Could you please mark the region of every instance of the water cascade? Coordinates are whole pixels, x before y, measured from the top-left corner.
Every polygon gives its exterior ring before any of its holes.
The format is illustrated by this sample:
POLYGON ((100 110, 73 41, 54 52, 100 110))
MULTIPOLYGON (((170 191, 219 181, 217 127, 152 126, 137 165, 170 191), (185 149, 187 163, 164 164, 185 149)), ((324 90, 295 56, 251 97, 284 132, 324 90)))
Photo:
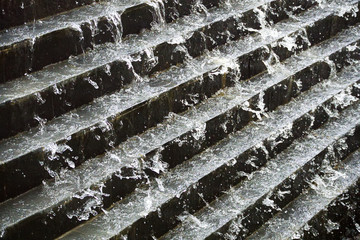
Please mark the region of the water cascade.
POLYGON ((0 0, 0 239, 275 239, 353 239, 360 236, 360 0, 67 0, 59 1, 37 0, 0 0))

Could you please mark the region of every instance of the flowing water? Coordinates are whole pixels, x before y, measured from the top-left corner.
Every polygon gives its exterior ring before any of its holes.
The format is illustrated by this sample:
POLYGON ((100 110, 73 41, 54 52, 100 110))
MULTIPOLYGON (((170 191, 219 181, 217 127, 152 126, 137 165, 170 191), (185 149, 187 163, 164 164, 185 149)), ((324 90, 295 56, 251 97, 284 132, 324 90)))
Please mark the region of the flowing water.
MULTIPOLYGON (((328 41, 312 46, 307 31, 313 23, 328 16, 330 10, 337 16, 356 16, 359 10, 355 1, 316 0, 316 7, 300 15, 288 10, 289 19, 275 24, 268 20, 269 0, 223 1, 220 7, 209 9, 200 1, 195 1, 190 15, 180 17, 178 12, 173 13, 177 21, 166 23, 166 2, 159 0, 112 0, 102 2, 9 29, 0 33, 0 47, 27 40, 31 41, 31 55, 36 39, 55 30, 71 28, 85 38, 82 26, 90 26, 93 49, 82 49, 83 53, 0 85, 0 103, 34 94, 39 104, 46 103, 39 91, 50 87, 56 96, 66 92, 64 84, 80 74, 85 74, 101 66, 109 77, 112 73, 113 61, 124 61, 134 80, 121 89, 100 97, 80 107, 72 107, 72 101, 66 103, 70 110, 51 120, 35 115, 36 127, 4 140, 0 143, 1 163, 5 164, 28 153, 39 152, 47 156, 38 163, 47 171, 51 179, 44 179, 41 186, 36 188, 40 195, 28 202, 14 201, 11 206, 18 212, 2 219, 3 226, 14 224, 17 217, 31 215, 46 209, 52 204, 67 207, 67 201, 80 202, 79 207, 65 209, 67 218, 82 223, 94 217, 93 225, 84 229, 106 226, 97 236, 109 237, 123 231, 128 225, 156 212, 160 219, 164 213, 162 207, 172 200, 184 204, 180 199, 192 189, 202 189, 207 176, 216 178, 215 172, 223 166, 233 169, 242 161, 255 170, 240 169, 232 178, 238 179, 214 197, 209 197, 201 190, 193 190, 202 202, 203 210, 185 206, 175 219, 179 225, 164 239, 187 239, 204 238, 234 218, 224 239, 233 239, 247 230, 243 227, 244 211, 257 201, 271 211, 282 212, 281 201, 293 193, 291 189, 280 189, 280 184, 295 179, 303 167, 315 158, 320 150, 327 149, 319 168, 306 182, 305 192, 316 193, 316 198, 332 200, 345 190, 341 183, 349 172, 337 169, 340 160, 348 155, 348 139, 355 134, 354 124, 359 122, 359 98, 352 92, 360 88, 358 60, 348 60, 346 69, 339 73, 335 61, 328 56, 344 48, 350 54, 359 51, 360 27, 356 26, 338 34, 328 41), (144 131, 131 135, 123 142, 117 141, 116 134, 130 125, 127 118, 116 122, 125 112, 162 99, 170 91, 193 82, 213 82, 222 77, 223 87, 210 96, 197 92, 190 92, 180 102, 184 111, 170 112, 154 126, 145 126, 144 131), (192 57, 186 44, 198 29, 206 29, 210 24, 232 18, 238 21, 253 7, 258 27, 241 25, 242 31, 252 33, 236 40, 228 30, 221 33, 227 44, 205 52, 200 56, 192 57), (150 29, 137 34, 123 37, 122 14, 127 6, 133 6, 146 2, 152 7, 153 21, 150 29), (106 142, 104 153, 81 163, 72 142, 81 131, 93 133, 95 141, 106 142), (260 63, 266 67, 264 72, 244 82, 238 57, 261 48, 263 57, 260 63), (293 76, 304 69, 322 62, 330 69, 328 78, 305 92, 307 81, 293 76), (157 46, 163 43, 173 46, 172 56, 183 56, 181 62, 159 72, 152 71, 162 61, 157 54, 157 46), (307 116, 309 120, 304 139, 294 140, 288 151, 277 154, 279 146, 295 138, 294 121, 307 116), (134 190, 106 203, 112 196, 108 186, 111 178, 125 182, 136 182, 134 190), (269 108, 269 90, 279 86, 279 92, 296 92, 290 102, 274 109, 269 108), (98 27, 99 19, 104 16, 110 25, 113 42, 98 44, 95 40, 100 31, 98 27), (337 120, 321 130, 312 130, 318 120, 315 111, 320 104, 329 118, 337 120), (186 145, 194 154, 180 153, 185 156, 180 164, 173 164, 168 153, 170 147, 186 152, 186 145), (245 128, 236 128, 233 122, 241 122, 245 116, 234 114, 235 108, 254 115, 245 128), (238 157, 248 149, 256 149, 267 162, 262 167, 256 154, 244 160, 238 157), (280 59, 276 48, 282 48, 294 54, 285 60, 280 59), (216 133, 208 132, 213 120, 219 126, 216 133), (282 82, 289 78, 294 78, 292 85, 282 82), (226 77, 231 78, 232 86, 226 86, 226 77), (211 136, 223 136, 212 143, 211 136), (55 167, 61 161, 66 162, 60 169, 55 167), (143 64, 139 72, 136 63, 143 64), (303 45, 310 49, 301 51, 303 45)), ((292 224, 296 230, 290 238, 298 238, 311 228, 307 223, 300 228, 301 222, 292 224)), ((80 80, 98 90, 103 86, 91 75, 80 80)), ((328 219, 325 227, 329 233, 340 229, 340 223, 328 219)), ((268 226, 288 226, 280 219, 274 219, 268 226)), ((202 39, 210 43, 219 41, 201 32, 202 39)), ((318 212, 328 205, 320 199, 318 212)), ((348 176, 353 181, 360 173, 352 173, 348 176)), ((51 212, 47 215, 52 219, 57 213, 51 212)), ((312 213, 301 218, 311 220, 312 213)), ((354 226, 359 225, 354 217, 354 226)))

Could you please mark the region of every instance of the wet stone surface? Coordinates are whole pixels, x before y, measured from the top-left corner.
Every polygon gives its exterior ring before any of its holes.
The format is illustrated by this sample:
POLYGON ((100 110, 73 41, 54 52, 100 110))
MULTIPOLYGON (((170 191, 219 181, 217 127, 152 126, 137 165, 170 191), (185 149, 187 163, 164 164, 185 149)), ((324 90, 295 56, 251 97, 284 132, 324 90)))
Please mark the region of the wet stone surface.
POLYGON ((359 236, 360 223, 359 192, 360 170, 360 0, 201 0, 159 0, 153 1, 131 0, 30 1, 26 0, 0 1, 0 239, 297 239, 343 239, 359 236))

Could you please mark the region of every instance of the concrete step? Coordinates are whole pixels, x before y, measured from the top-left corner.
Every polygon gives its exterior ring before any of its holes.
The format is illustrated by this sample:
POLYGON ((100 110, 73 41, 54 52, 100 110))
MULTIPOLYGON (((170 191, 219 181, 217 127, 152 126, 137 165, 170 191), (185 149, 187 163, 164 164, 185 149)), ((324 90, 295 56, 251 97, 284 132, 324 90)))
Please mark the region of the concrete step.
MULTIPOLYGON (((271 156, 280 153, 293 142, 298 145, 296 139, 303 135, 313 127, 307 120, 311 119, 311 115, 321 101, 325 104, 326 100, 320 100, 319 93, 324 87, 316 86, 313 90, 277 110, 267 118, 260 122, 249 125, 240 131, 229 136, 223 141, 171 170, 158 178, 139 188, 109 209, 97 216, 93 220, 86 223, 64 235, 63 239, 82 239, 103 237, 105 239, 127 237, 131 239, 147 239, 152 236, 159 237, 177 225, 186 214, 193 213, 206 205, 234 185, 242 181, 252 173, 260 176, 265 170, 257 171, 269 161, 270 165, 274 161, 271 156), (293 111, 294 106, 298 106, 299 111, 293 111), (289 117, 290 108, 294 115, 289 117), (313 101, 316 97, 318 101, 313 101), (314 104, 309 104, 312 100, 314 104)), ((191 236, 185 235, 190 231, 186 229, 180 232, 181 239, 203 239, 202 235, 196 236, 197 232, 191 236)), ((354 104, 359 108, 359 103, 357 99, 354 104)), ((354 121, 358 115, 348 120, 354 121)), ((358 124, 358 119, 350 124, 358 124)), ((355 109, 345 110, 343 112, 353 111, 355 109)), ((169 240, 175 236, 170 234, 169 240)), ((360 143, 354 140, 355 145, 360 143)), ((318 131, 326 131, 322 128, 318 131)), ((359 127, 355 130, 359 133, 359 127)), ((194 226, 193 221, 190 225, 194 226)), ((337 134, 341 134, 340 130, 337 134)), ((220 210, 224 209, 212 208, 220 210)))
MULTIPOLYGON (((276 214, 280 212, 286 205, 308 188, 313 178, 320 173, 322 168, 332 164, 336 165, 349 154, 360 147, 359 101, 352 106, 343 111, 336 120, 332 121, 301 139, 296 141, 286 150, 279 154, 260 170, 248 175, 246 180, 240 183, 196 213, 185 214, 180 225, 165 235, 160 239, 243 239, 276 214)), ((355 174, 358 179, 359 170, 354 170, 348 174, 355 174)), ((96 227, 96 220, 88 224, 96 227)), ((81 229, 76 230, 80 233, 85 231, 81 229)))
POLYGON ((176 18, 181 16, 190 14, 196 2, 205 8, 220 4, 218 0, 212 0, 196 1, 190 0, 172 1, 118 0, 103 2, 79 8, 72 11, 57 15, 29 24, 16 27, 0 32, 0 64, 2 72, 0 82, 8 81, 25 74, 39 70, 45 66, 60 61, 67 59, 69 56, 82 54, 85 51, 103 43, 120 41, 122 37, 132 34, 137 34, 146 29, 150 29, 152 25, 164 23, 175 19, 174 10, 177 13, 176 18), (24 61, 17 61, 21 59, 24 61))
MULTIPOLYGON (((164 206, 160 206, 165 212, 170 209, 175 209, 169 212, 172 221, 166 219, 162 220, 162 229, 157 229, 159 235, 176 223, 176 213, 183 208, 201 208, 202 199, 195 205, 188 203, 194 196, 192 191, 188 192, 180 199, 175 198, 191 185, 203 185, 203 188, 188 188, 201 190, 210 199, 220 194, 226 188, 240 180, 237 171, 254 171, 255 169, 242 161, 237 164, 231 165, 234 159, 261 157, 255 164, 264 165, 267 159, 281 151, 311 128, 320 126, 326 121, 317 109, 326 109, 329 114, 340 112, 353 102, 358 101, 356 97, 360 75, 352 70, 359 68, 358 64, 351 67, 342 74, 315 86, 271 115, 260 123, 247 126, 244 130, 229 137, 223 142, 185 163, 180 164, 200 152, 206 147, 219 140, 247 123, 248 119, 239 120, 237 116, 252 111, 247 103, 261 91, 267 88, 265 83, 274 86, 269 80, 278 81, 276 75, 260 76, 251 82, 242 83, 236 88, 231 88, 226 92, 209 99, 203 104, 192 109, 183 115, 172 118, 168 122, 129 140, 104 156, 91 159, 80 166, 63 174, 60 179, 45 186, 38 187, 14 199, 7 201, 0 205, 1 223, 8 238, 20 238, 31 235, 35 238, 44 234, 51 237, 70 229, 100 212, 102 208, 108 208, 115 202, 124 198, 116 209, 126 209, 124 216, 132 212, 127 218, 134 220, 121 223, 122 230, 128 227, 135 232, 150 230, 141 225, 143 211, 151 213, 149 217, 157 216, 157 212, 152 212, 153 208, 144 210, 144 194, 151 196, 161 196, 164 206), (145 182, 151 178, 150 190, 141 188, 127 197, 138 185, 145 182), (154 178, 168 168, 173 169, 163 177, 154 178), (221 186, 213 189, 214 183, 208 179, 216 179, 221 186), (177 184, 173 187, 161 189, 169 177, 168 185, 177 184), (351 99, 347 104, 338 104, 341 98, 351 99), (123 204, 129 204, 141 209, 122 208, 123 204), (298 111, 293 111, 293 116, 288 114, 296 105, 298 111), (209 159, 219 159, 218 163, 206 161, 209 159), (246 94, 243 89, 255 90, 246 94), (236 110, 237 105, 242 105, 243 109, 236 110), (243 147, 238 149, 233 147, 238 144, 243 147), (161 193, 164 189, 170 194, 161 193), (45 224, 48 231, 44 233, 45 224), (228 116, 222 119, 218 116, 228 116), (237 149, 236 151, 227 151, 231 149, 237 149), (212 156, 213 152, 219 156, 212 156), (96 193, 92 197, 90 193, 96 193)), ((284 66, 300 67, 302 61, 294 58, 284 66)), ((300 80, 287 72, 295 82, 300 80)), ((309 58, 304 58, 303 63, 309 64, 309 58)))
POLYGON ((280 213, 270 220, 252 235, 248 239, 257 239, 255 240, 265 239, 341 239, 341 237, 354 237, 359 234, 356 228, 360 210, 359 201, 359 193, 360 181, 359 177, 360 161, 360 151, 358 150, 342 163, 336 166, 336 170, 328 165, 323 171, 322 174, 315 177, 311 182, 310 189, 302 194, 285 208, 280 213))
MULTIPOLYGON (((271 3, 284 2, 278 1, 263 1, 243 2, 236 4, 230 9, 226 7, 214 9, 208 13, 214 17, 205 19, 203 15, 192 15, 158 30, 144 33, 143 35, 130 38, 119 44, 101 48, 71 59, 48 67, 40 71, 0 85, 1 94, 0 99, 0 124, 5 127, 0 129, 0 139, 8 137, 38 125, 42 121, 47 121, 89 102, 95 98, 118 90, 139 78, 138 74, 145 77, 157 71, 161 71, 175 65, 180 64, 192 57, 197 57, 207 50, 211 50, 217 46, 225 44, 229 40, 235 40, 250 33, 248 29, 262 28, 256 25, 258 17, 265 17, 269 20, 278 21, 289 16, 274 17, 270 14, 280 13, 290 5, 292 1, 285 0, 282 7, 265 7, 271 3), (267 14, 261 14, 259 7, 268 9, 267 14), (141 46, 138 42, 142 42, 141 46)), ((340 23, 338 28, 334 27, 333 34, 347 26, 340 23)), ((358 19, 348 18, 345 22, 358 23, 358 19)), ((301 6, 307 0, 301 0, 296 6, 301 6)), ((313 39, 320 39, 316 35, 313 39)))
MULTIPOLYGON (((77 166, 90 158, 102 153, 124 141, 130 136, 138 134, 162 121, 171 112, 180 112, 186 110, 190 104, 204 99, 226 85, 224 82, 230 82, 236 79, 234 72, 238 67, 235 60, 258 49, 266 53, 265 57, 270 55, 268 48, 262 48, 252 42, 250 47, 244 51, 242 42, 234 42, 234 45, 230 45, 221 52, 214 52, 214 56, 208 55, 203 59, 195 59, 184 68, 176 68, 159 76, 158 80, 151 82, 134 84, 132 88, 120 92, 100 99, 89 105, 64 115, 48 123, 44 127, 33 130, 5 140, 0 143, 1 154, 2 200, 15 196, 41 183, 44 179, 57 176, 61 169, 77 166), (225 62, 220 59, 227 59, 227 65, 222 69, 225 62), (175 83, 173 76, 182 76, 177 78, 175 83), (192 94, 199 94, 194 99, 192 94), (225 71, 228 67, 232 71, 225 71)), ((212 128, 217 129, 216 124, 229 118, 232 114, 245 116, 242 124, 234 124, 239 128, 256 117, 249 108, 257 109, 258 95, 263 91, 267 91, 265 104, 269 112, 278 106, 285 103, 298 94, 296 90, 285 94, 279 98, 275 98, 276 93, 284 90, 283 85, 293 84, 288 78, 295 74, 296 79, 304 83, 299 92, 307 90, 314 84, 329 76, 330 66, 323 61, 327 57, 333 58, 339 67, 348 60, 357 56, 358 48, 350 44, 357 44, 359 31, 357 26, 324 43, 316 47, 309 52, 310 56, 303 55, 303 61, 297 57, 293 58, 287 67, 290 72, 281 74, 272 79, 270 75, 265 77, 260 87, 252 86, 252 82, 244 82, 244 89, 249 89, 249 93, 243 96, 243 102, 250 101, 248 109, 241 110, 238 106, 241 102, 234 101, 226 104, 226 108, 218 105, 221 110, 212 117, 208 116, 204 119, 212 128), (230 115, 226 116, 227 111, 230 115)), ((288 34, 286 26, 293 29, 290 33, 297 32, 293 28, 293 22, 289 21, 287 26, 286 22, 277 26, 288 34)), ((207 144, 213 143, 225 135, 218 135, 211 140, 207 140, 207 144)), ((261 46, 271 38, 261 39, 257 43, 261 46)), ((260 70, 266 69, 261 58, 256 61, 261 64, 260 70)), ((240 70, 243 62, 239 60, 240 70)), ((254 74, 260 71, 250 70, 254 74)), ((208 132, 209 138, 214 132, 208 132)), ((319 12, 312 13, 317 16, 319 12)))

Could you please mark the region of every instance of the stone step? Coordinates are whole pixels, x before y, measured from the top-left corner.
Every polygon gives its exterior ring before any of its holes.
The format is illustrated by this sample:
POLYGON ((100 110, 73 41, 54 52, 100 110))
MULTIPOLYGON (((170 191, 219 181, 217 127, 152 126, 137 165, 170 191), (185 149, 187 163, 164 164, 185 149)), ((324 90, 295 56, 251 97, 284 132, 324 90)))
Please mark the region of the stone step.
MULTIPOLYGON (((231 135, 223 141, 205 151, 139 188, 109 209, 95 217, 92 221, 87 222, 71 231, 60 238, 67 239, 86 239, 91 236, 96 239, 101 237, 105 239, 127 237, 131 239, 148 239, 152 236, 159 237, 178 224, 186 212, 192 213, 202 208, 232 186, 243 180, 253 172, 262 167, 268 161, 272 162, 271 156, 283 151, 286 147, 313 127, 312 123, 306 122, 312 117, 307 114, 314 113, 318 103, 326 100, 321 98, 319 93, 327 87, 318 85, 302 96, 277 110, 263 121, 249 125, 240 131, 231 135), (299 111, 293 111, 295 106, 299 107, 299 111), (289 116, 289 112, 293 112, 293 116, 289 116)), ((354 128, 355 124, 359 124, 358 114, 349 118, 347 128, 354 128)), ((336 137, 331 134, 342 136, 342 131, 329 133, 328 145, 336 137)), ((185 239, 202 239, 202 236, 196 237, 196 233, 191 237, 186 235, 186 230, 180 234, 185 239)), ((359 101, 355 100, 354 106, 351 110, 344 109, 342 114, 359 109, 359 101)), ((319 131, 325 131, 327 127, 322 127, 319 131)), ((356 145, 360 145, 360 143, 353 141, 356 145)), ((260 170, 258 176, 264 172, 260 170)), ((356 132, 360 131, 359 125, 356 132)), ((333 84, 329 82, 326 86, 333 84)), ((169 239, 174 236, 170 234, 169 239)))
POLYGON ((8 81, 28 73, 42 69, 44 66, 64 60, 73 55, 77 55, 81 54, 85 51, 103 43, 120 41, 121 38, 131 34, 137 34, 145 29, 149 29, 156 23, 160 24, 178 17, 190 14, 193 5, 197 2, 198 5, 211 7, 215 5, 219 5, 220 0, 211 0, 197 1, 190 0, 173 1, 175 0, 161 1, 131 0, 116 0, 112 1, 105 1, 89 6, 85 6, 63 14, 53 16, 43 20, 34 22, 33 24, 16 27, 0 32, 0 64, 2 72, 0 82, 8 81), (178 14, 175 18, 174 11, 178 14), (24 61, 16 61, 21 58, 24 61))
MULTIPOLYGON (((259 14, 259 6, 265 7, 270 3, 283 2, 277 1, 264 1, 242 2, 229 9, 224 7, 210 11, 212 18, 204 19, 204 15, 192 15, 173 24, 168 24, 166 28, 145 33, 143 35, 130 38, 117 45, 108 46, 48 67, 43 70, 15 80, 0 85, 0 124, 5 127, 0 129, 0 139, 14 135, 37 125, 42 121, 47 121, 89 102, 95 98, 120 89, 142 76, 146 76, 156 71, 164 70, 169 67, 183 62, 192 57, 196 57, 203 53, 205 49, 210 50, 219 45, 225 44, 229 38, 236 39, 247 34, 246 27, 260 28, 251 24, 258 15, 279 21, 280 17, 276 18, 269 14, 281 13, 281 9, 285 9, 292 1, 285 0, 282 8, 268 7, 268 14, 259 14), (230 33, 224 36, 224 29, 230 33)), ((334 32, 338 31, 347 25, 340 24, 339 28, 334 27, 334 32)), ((357 22, 357 19, 349 18, 345 22, 357 22)), ((300 0, 297 7, 308 0, 300 0)), ((313 39, 320 39, 316 35, 313 39)))
POLYGON ((311 189, 302 194, 285 208, 277 215, 265 224, 247 239, 259 240, 264 239, 268 240, 287 239, 340 239, 345 236, 350 238, 359 234, 356 230, 356 222, 359 218, 359 209, 360 165, 360 151, 358 150, 342 163, 337 166, 335 170, 329 166, 322 171, 322 176, 317 176, 310 184, 311 189))
MULTIPOLYGON (((12 138, 2 141, 0 145, 2 159, 1 164, 2 188, 1 200, 13 197, 38 185, 46 178, 55 177, 62 169, 76 166, 88 159, 102 153, 125 140, 130 136, 138 134, 162 121, 171 112, 181 112, 187 108, 185 101, 192 103, 206 98, 223 86, 223 82, 237 78, 226 71, 226 68, 236 69, 238 65, 234 63, 225 65, 225 70, 218 68, 225 64, 218 61, 222 59, 235 59, 250 52, 243 50, 244 44, 239 45, 241 49, 235 47, 240 43, 236 42, 224 49, 232 53, 216 52, 204 59, 194 59, 186 68, 176 68, 173 72, 169 71, 165 73, 156 81, 145 83, 143 82, 133 88, 100 99, 92 104, 62 116, 47 124, 42 128, 35 129, 12 138), (210 77, 202 78, 201 74, 212 73, 210 77), (200 93, 194 100, 192 94, 200 93), (173 76, 182 76, 174 80, 173 76)), ((355 27, 316 47, 309 52, 310 57, 303 56, 303 61, 297 61, 298 57, 292 59, 287 68, 290 72, 279 74, 276 78, 267 80, 266 75, 261 86, 255 87, 245 81, 244 89, 249 89, 249 93, 243 96, 243 102, 250 101, 256 104, 259 93, 268 89, 266 95, 266 103, 269 111, 273 110, 277 105, 285 103, 292 97, 296 96, 296 91, 282 95, 286 98, 274 98, 273 93, 282 91, 282 84, 292 84, 286 79, 295 74, 304 84, 299 91, 304 91, 321 79, 329 76, 330 67, 322 61, 331 54, 339 66, 347 60, 338 56, 356 57, 358 49, 355 45, 359 36, 359 27, 355 27), (312 76, 307 79, 301 76, 312 76)), ((224 99, 227 107, 217 105, 219 109, 218 115, 208 116, 203 120, 214 128, 218 121, 224 121, 234 115, 244 115, 243 125, 252 120, 256 116, 248 109, 242 110, 238 106, 241 102, 232 101, 228 105, 224 99)), ((291 20, 287 26, 286 22, 277 26, 288 34, 286 26, 293 29, 293 23, 291 20)), ((206 141, 208 145, 225 136, 218 133, 217 137, 206 141)), ((258 48, 257 44, 251 43, 250 53, 258 48)), ((265 43, 260 38, 256 43, 261 44, 265 43)), ((236 128, 243 127, 239 123, 236 128)), ((209 132, 209 138, 213 133, 209 132)), ((318 16, 318 12, 313 13, 318 16)))
POLYGON ((91 4, 100 1, 98 0, 81 0, 75 1, 69 0, 55 1, 39 0, 35 1, 29 0, 15 0, 11 1, 5 0, 0 0, 0 9, 1 13, 0 18, 0 30, 2 30, 29 22, 59 13, 83 6, 91 4))
MULTIPOLYGON (((267 78, 258 79, 256 88, 255 83, 244 83, 237 88, 231 88, 225 93, 213 98, 182 115, 171 119, 166 123, 148 131, 142 135, 132 138, 107 154, 90 160, 78 167, 65 173, 55 182, 51 182, 47 185, 38 187, 14 199, 7 201, 0 205, 0 214, 5 233, 8 238, 21 238, 25 236, 40 236, 44 234, 44 221, 49 232, 45 235, 53 236, 70 229, 100 212, 102 207, 107 208, 134 190, 136 186, 144 182, 152 176, 156 176, 167 168, 172 168, 186 159, 190 158, 211 142, 210 136, 216 141, 237 129, 234 124, 244 125, 237 121, 235 113, 228 114, 227 118, 216 120, 220 114, 225 115, 226 109, 235 109, 231 106, 246 102, 257 93, 245 93, 243 89, 255 89, 276 76, 272 75, 267 78), (205 125, 206 119, 215 119, 216 123, 205 125), (231 120, 231 114, 235 120, 231 120)), ((249 126, 239 133, 231 136, 226 142, 213 148, 220 154, 218 164, 204 160, 209 158, 210 150, 189 162, 174 168, 169 174, 182 175, 189 171, 207 184, 206 179, 228 170, 227 166, 238 156, 247 158, 247 154, 259 156, 266 151, 270 155, 274 155, 286 148, 286 144, 280 144, 276 142, 280 138, 288 136, 288 144, 312 127, 319 127, 325 120, 318 123, 318 109, 322 107, 330 113, 340 111, 348 106, 337 103, 339 98, 350 98, 349 104, 357 99, 350 94, 356 95, 360 76, 354 69, 359 68, 358 64, 339 76, 334 76, 334 80, 325 83, 320 83, 299 97, 298 101, 293 101, 263 122, 249 126), (228 149, 234 149, 234 143, 242 147, 228 156, 228 149), (289 127, 295 122, 292 136, 288 135, 289 127), (296 106, 298 111, 291 115, 287 114, 296 106), (314 118, 314 125, 305 123, 314 118), (264 149, 257 147, 262 143, 266 144, 264 149), (279 126, 279 119, 283 120, 279 126), (200 168, 204 171, 197 172, 200 168), (258 133, 254 134, 255 129, 258 133)), ((138 191, 131 195, 129 202, 125 199, 119 204, 143 202, 144 192, 138 191)), ((234 177, 220 182, 225 187, 233 181, 240 180, 234 177)), ((184 186, 191 184, 190 178, 180 178, 178 184, 188 181, 184 186)), ((159 191, 157 180, 151 179, 154 186, 153 191, 159 191)), ((128 210, 134 214, 130 217, 138 218, 141 211, 128 210)), ((286 66, 300 66, 299 61, 294 61, 286 66)), ((234 165, 231 174, 236 175, 238 165, 234 165)), ((153 192, 151 196, 160 196, 158 192, 153 192)), ((178 195, 185 189, 179 188, 179 192, 173 194, 178 195)), ((309 64, 309 59, 303 58, 304 63, 309 64)), ((262 165, 266 158, 256 164, 262 165)), ((250 166, 240 166, 240 168, 249 168, 250 166)), ((174 175, 166 175, 164 179, 174 175)), ((250 109, 245 103, 245 109, 250 109)), ((180 204, 175 206, 187 206, 180 204)), ((166 221, 169 225, 172 221, 166 221)), ((219 187, 220 193, 223 188, 219 187)), ((184 195, 185 201, 188 196, 184 195)), ((170 197, 175 195, 165 195, 170 197)))
MULTIPOLYGON (((276 214, 305 190, 316 175, 320 173, 322 168, 331 164, 337 164, 349 154, 360 147, 360 104, 358 102, 342 112, 336 120, 332 121, 301 139, 296 141, 285 151, 279 154, 260 170, 248 175, 246 180, 240 183, 196 213, 184 214, 180 225, 165 235, 160 239, 243 239, 276 214)), ((98 221, 95 220, 86 224, 92 227, 91 234, 95 234, 98 221)), ((83 229, 79 228, 75 230, 83 234, 91 228, 83 229)), ((359 173, 357 169, 354 173, 358 176, 359 173)))
MULTIPOLYGON (((360 210, 359 192, 360 135, 360 0, 138 0, 95 0, 95 2, 29 24, 0 31, 0 76, 19 71, 0 83, 0 227, 0 239, 222 239, 267 238, 271 233, 273 238, 312 239, 333 239, 350 238, 358 235, 360 210), (71 56, 74 46, 84 49, 71 56), (297 218, 285 223, 281 218, 297 218), (69 35, 74 41, 63 39, 69 35), (276 230, 279 225, 287 230, 276 230), (17 64, 23 56, 24 63, 17 64)), ((18 0, 11 0, 15 9, 18 0)))

